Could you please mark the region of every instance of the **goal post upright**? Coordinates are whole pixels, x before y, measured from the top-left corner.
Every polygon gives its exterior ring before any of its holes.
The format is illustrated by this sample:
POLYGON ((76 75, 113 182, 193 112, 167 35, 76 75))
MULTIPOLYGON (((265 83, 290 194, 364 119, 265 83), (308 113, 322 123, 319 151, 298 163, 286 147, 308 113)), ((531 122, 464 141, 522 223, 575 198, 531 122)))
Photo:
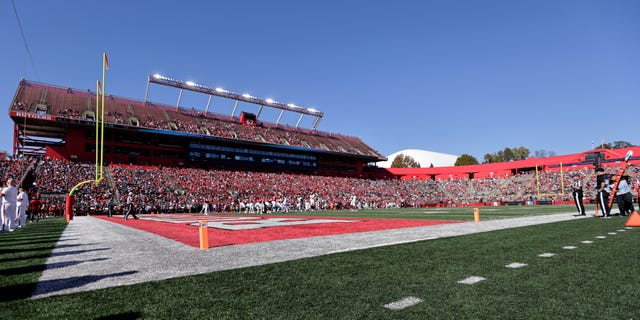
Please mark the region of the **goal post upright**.
POLYGON ((564 178, 563 165, 561 161, 560 163, 560 170, 561 188, 561 195, 563 195, 565 194, 564 189, 564 178))
POLYGON ((102 86, 102 91, 101 89, 102 94, 101 101, 102 99, 101 107, 100 128, 101 126, 100 135, 100 175, 97 179, 96 184, 98 184, 103 178, 103 172, 104 150, 104 120, 105 98, 105 90, 106 74, 106 70, 108 70, 108 60, 106 52, 103 53, 102 86))
POLYGON ((98 79, 96 82, 96 103, 94 119, 95 125, 95 144, 94 148, 95 156, 95 179, 97 180, 99 173, 99 155, 98 151, 99 145, 99 123, 101 118, 100 115, 100 100, 99 100, 101 89, 100 82, 98 79))
POLYGON ((538 197, 540 197, 540 190, 539 173, 538 166, 537 163, 535 167, 536 179, 536 188, 538 197))
POLYGON ((95 131, 95 165, 95 175, 93 180, 88 180, 80 182, 73 187, 65 199, 65 217, 67 222, 73 219, 73 206, 75 202, 73 195, 76 190, 83 185, 93 183, 97 186, 103 180, 104 142, 104 121, 105 91, 106 71, 108 68, 108 59, 105 51, 102 56, 102 83, 99 79, 96 83, 96 109, 94 113, 95 131))

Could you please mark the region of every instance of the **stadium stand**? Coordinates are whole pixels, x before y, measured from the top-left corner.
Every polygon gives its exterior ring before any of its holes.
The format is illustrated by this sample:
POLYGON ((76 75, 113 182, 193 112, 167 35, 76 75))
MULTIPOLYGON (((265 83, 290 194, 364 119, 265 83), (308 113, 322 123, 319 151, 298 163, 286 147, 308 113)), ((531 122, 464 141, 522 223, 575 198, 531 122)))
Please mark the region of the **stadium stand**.
MULTIPOLYGON (((94 212, 105 213, 110 199, 115 194, 115 205, 122 204, 129 191, 137 195, 138 206, 154 213, 183 212, 198 212, 204 202, 212 204, 213 211, 254 213, 326 210, 352 208, 371 208, 489 205, 500 205, 508 203, 529 204, 528 201, 553 200, 559 203, 569 203, 569 193, 561 194, 561 181, 556 174, 540 175, 541 190, 558 192, 538 195, 535 179, 530 172, 509 177, 472 179, 462 178, 431 180, 365 179, 283 173, 219 170, 188 168, 111 165, 105 169, 106 180, 101 186, 87 185, 79 189, 77 209, 80 213, 94 212), (355 207, 351 206, 352 197, 356 198, 355 207)), ((85 179, 91 179, 94 173, 93 168, 88 165, 49 159, 41 161, 35 171, 35 183, 47 205, 61 207, 63 197, 74 184, 85 179)), ((564 184, 569 185, 572 174, 581 174, 585 176, 587 195, 594 187, 587 169, 566 171, 564 184)), ((11 168, 17 168, 15 164, 4 162, 1 173, 11 168)), ((609 169, 615 171, 616 167, 609 169)))
MULTIPOLYGON (((598 150, 546 159, 529 159, 504 163, 455 167, 388 169, 378 168, 370 164, 385 158, 357 137, 258 121, 247 123, 235 117, 111 96, 106 96, 105 118, 107 130, 105 139, 106 161, 109 165, 104 168, 105 180, 99 185, 87 184, 77 190, 77 209, 80 213, 105 212, 110 203, 117 207, 123 203, 129 191, 136 194, 139 207, 151 212, 163 213, 199 211, 204 202, 212 204, 214 211, 254 213, 363 208, 489 205, 548 203, 566 203, 571 199, 567 190, 572 174, 579 174, 585 183, 586 199, 594 188, 593 163, 588 157, 598 154, 611 171, 618 166, 620 151, 598 150)), ((59 214, 64 197, 79 182, 94 179, 95 123, 95 93, 74 89, 25 81, 20 83, 9 111, 18 132, 39 134, 48 141, 33 139, 14 139, 19 143, 35 141, 34 148, 41 147, 44 152, 25 160, 5 160, 0 163, 0 176, 4 181, 10 176, 34 183, 50 214, 59 214), (61 139, 50 144, 52 138, 61 139)))
MULTIPOLYGON (((264 124, 256 126, 244 126, 236 119, 217 115, 211 115, 182 108, 177 108, 151 103, 144 103, 140 101, 111 96, 107 96, 105 110, 105 122, 115 124, 137 127, 146 127, 154 129, 176 131, 197 134, 211 135, 223 138, 288 145, 306 148, 317 148, 335 152, 368 155, 378 157, 383 157, 370 147, 363 143, 358 138, 298 129, 285 126, 277 126, 264 124), (202 127, 208 128, 209 133, 203 132, 202 127)), ((95 116, 95 94, 89 91, 84 91, 23 81, 17 93, 20 101, 32 101, 27 107, 27 111, 36 112, 37 105, 40 112, 62 118, 93 121, 95 116)), ((23 103, 13 105, 12 110, 25 110, 23 103)))

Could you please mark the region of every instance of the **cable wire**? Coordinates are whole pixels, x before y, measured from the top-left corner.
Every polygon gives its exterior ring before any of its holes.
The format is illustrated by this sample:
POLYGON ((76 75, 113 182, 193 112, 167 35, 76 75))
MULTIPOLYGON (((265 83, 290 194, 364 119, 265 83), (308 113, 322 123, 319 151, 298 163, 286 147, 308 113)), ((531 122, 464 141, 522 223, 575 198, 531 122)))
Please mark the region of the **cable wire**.
POLYGON ((25 77, 28 70, 28 64, 31 63, 34 72, 36 76, 36 79, 39 80, 39 76, 32 57, 28 44, 26 37, 24 33, 22 25, 15 5, 15 1, 11 0, 12 5, 13 9, 19 29, 21 35, 23 40, 26 51, 27 57, 27 65, 25 68, 25 77))

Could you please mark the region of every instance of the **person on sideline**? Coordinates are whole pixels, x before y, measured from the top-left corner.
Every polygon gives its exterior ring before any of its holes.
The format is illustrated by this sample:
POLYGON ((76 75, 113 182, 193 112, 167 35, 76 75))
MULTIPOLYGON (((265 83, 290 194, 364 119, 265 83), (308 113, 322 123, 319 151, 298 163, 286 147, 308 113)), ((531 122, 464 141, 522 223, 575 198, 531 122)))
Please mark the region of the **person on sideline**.
POLYGON ((26 210, 29 205, 29 197, 25 190, 21 187, 18 190, 19 192, 17 196, 17 219, 19 222, 18 227, 21 228, 26 227, 26 210))
POLYGON ((610 175, 606 174, 604 168, 595 168, 596 176, 596 182, 597 200, 600 208, 602 212, 602 216, 609 219, 611 209, 608 205, 610 196, 611 189, 610 180, 610 175))
POLYGON ((40 215, 42 211, 41 209, 42 205, 41 201, 37 198, 38 194, 34 194, 34 199, 31 200, 29 206, 30 216, 30 220, 32 223, 35 217, 37 223, 38 221, 39 223, 40 215))
POLYGON ((208 201, 204 201, 203 206, 202 204, 202 208, 200 212, 200 213, 204 213, 204 215, 208 215, 209 207, 209 203, 208 201))
POLYGON ((635 210, 633 204, 633 198, 632 189, 628 182, 629 176, 623 176, 617 178, 621 180, 619 181, 618 188, 616 194, 616 200, 620 211, 620 215, 625 216, 629 215, 635 210))
POLYGON ((573 199, 575 202, 578 211, 578 215, 586 215, 585 210, 585 208, 583 202, 583 183, 578 174, 573 175, 573 181, 571 185, 572 191, 573 199))
POLYGON ((140 219, 136 216, 133 201, 133 193, 131 192, 129 192, 126 201, 127 209, 126 213, 124 217, 124 220, 128 220, 128 216, 130 215, 133 216, 134 219, 140 219))
POLYGON ((6 187, 2 189, 1 193, 2 199, 2 210, 3 226, 2 230, 4 231, 5 229, 10 232, 14 231, 16 226, 16 219, 17 201, 18 191, 13 185, 14 181, 12 178, 7 180, 6 187))

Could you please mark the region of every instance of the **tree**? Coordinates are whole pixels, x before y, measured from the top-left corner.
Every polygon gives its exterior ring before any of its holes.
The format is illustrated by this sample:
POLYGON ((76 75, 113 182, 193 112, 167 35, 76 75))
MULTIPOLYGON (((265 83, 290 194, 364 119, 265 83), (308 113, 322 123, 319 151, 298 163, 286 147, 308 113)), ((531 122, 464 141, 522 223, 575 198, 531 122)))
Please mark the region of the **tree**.
POLYGON ((478 160, 474 157, 468 154, 463 154, 457 158, 454 164, 454 166, 459 166, 470 165, 479 164, 478 160))
POLYGON ((629 142, 620 140, 622 141, 615 141, 612 143, 602 143, 599 147, 603 149, 616 149, 634 147, 634 145, 629 142))
POLYGON ((413 157, 406 155, 402 154, 398 154, 394 159, 391 164, 391 168, 420 168, 420 164, 416 161, 415 161, 413 157))
POLYGON ((556 153, 553 151, 549 151, 542 149, 543 150, 538 150, 534 151, 534 156, 537 158, 543 158, 556 156, 556 153))
POLYGON ((530 150, 522 146, 521 147, 513 148, 506 147, 505 149, 492 154, 485 154, 484 159, 484 163, 489 163, 506 162, 516 160, 523 160, 529 157, 530 150))
POLYGON ((617 149, 624 148, 634 147, 634 145, 626 141, 614 141, 612 147, 613 149, 617 149))
POLYGON ((522 146, 517 148, 512 149, 513 157, 512 161, 513 160, 523 160, 528 158, 530 153, 529 149, 522 146))
POLYGON ((482 163, 490 163, 499 162, 495 160, 496 156, 495 154, 485 154, 484 157, 484 162, 482 163))

